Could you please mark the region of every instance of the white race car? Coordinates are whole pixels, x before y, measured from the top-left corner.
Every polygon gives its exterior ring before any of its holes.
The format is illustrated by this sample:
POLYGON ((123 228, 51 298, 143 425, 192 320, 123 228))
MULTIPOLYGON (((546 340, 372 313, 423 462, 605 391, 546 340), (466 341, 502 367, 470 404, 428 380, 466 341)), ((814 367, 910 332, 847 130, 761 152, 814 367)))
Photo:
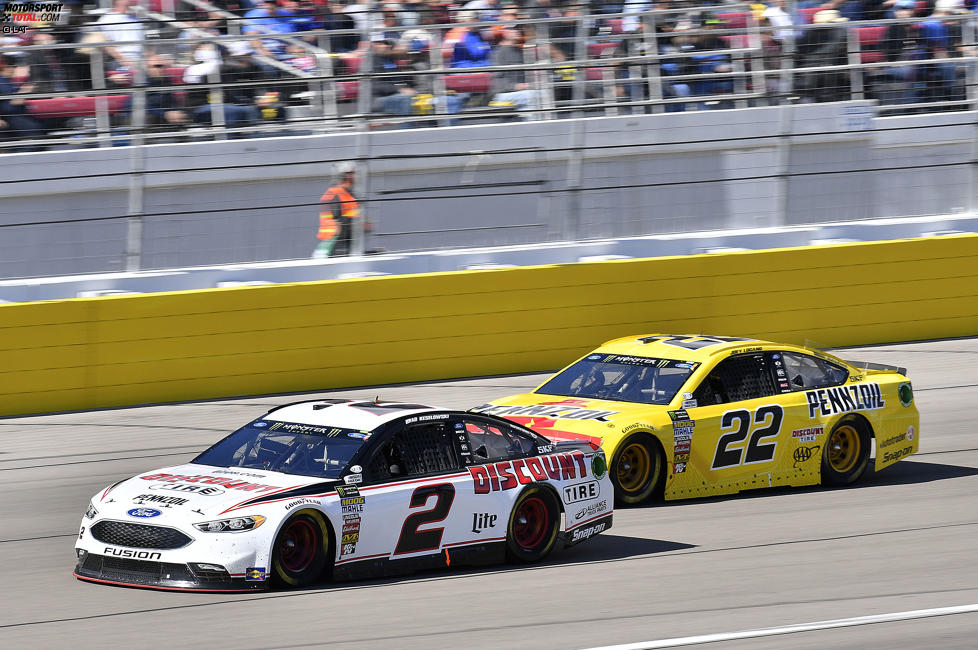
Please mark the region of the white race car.
POLYGON ((497 417, 398 403, 324 399, 279 406, 220 441, 187 464, 147 472, 111 485, 94 496, 83 518, 77 541, 75 577, 95 582, 178 590, 241 591, 266 588, 271 584, 306 586, 330 575, 336 579, 409 573, 420 569, 512 561, 533 563, 560 545, 572 546, 612 526, 613 491, 603 453, 586 442, 554 443, 524 427, 497 417))

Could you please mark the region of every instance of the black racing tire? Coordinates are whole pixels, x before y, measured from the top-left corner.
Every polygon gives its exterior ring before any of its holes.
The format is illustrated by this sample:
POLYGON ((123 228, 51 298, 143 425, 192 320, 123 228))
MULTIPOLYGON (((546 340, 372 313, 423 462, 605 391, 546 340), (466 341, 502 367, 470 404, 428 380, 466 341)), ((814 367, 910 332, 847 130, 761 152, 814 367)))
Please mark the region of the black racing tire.
POLYGON ((651 435, 639 433, 628 437, 616 449, 612 458, 609 471, 615 491, 615 500, 618 505, 637 505, 649 500, 664 482, 666 463, 661 447, 651 435))
POLYGON ((278 586, 291 587, 305 587, 316 583, 322 576, 329 562, 330 537, 321 513, 312 511, 305 511, 292 516, 282 527, 272 548, 271 570, 273 582, 278 586))
POLYGON ((517 499, 510 514, 506 540, 507 556, 510 561, 521 563, 537 562, 545 557, 553 550, 558 537, 560 526, 560 506, 557 498, 552 490, 537 485, 526 488, 517 499))
POLYGON ((867 425, 858 418, 848 417, 839 421, 832 429, 826 440, 822 455, 821 476, 823 485, 832 486, 844 486, 854 483, 864 474, 869 462, 872 437, 867 425))

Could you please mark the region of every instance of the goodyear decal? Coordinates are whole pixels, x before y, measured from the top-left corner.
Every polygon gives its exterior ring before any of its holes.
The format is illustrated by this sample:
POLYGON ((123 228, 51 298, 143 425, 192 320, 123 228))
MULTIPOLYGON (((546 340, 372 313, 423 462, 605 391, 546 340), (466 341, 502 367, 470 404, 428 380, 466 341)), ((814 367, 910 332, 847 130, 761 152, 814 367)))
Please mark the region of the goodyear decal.
POLYGON ((872 383, 856 385, 842 386, 806 391, 810 418, 857 411, 883 409, 885 405, 879 384, 872 383))
POLYGON ((556 419, 591 420, 607 422, 609 416, 616 415, 619 411, 588 409, 570 405, 544 405, 522 406, 499 406, 488 403, 469 410, 473 412, 506 417, 519 416, 546 417, 556 419))

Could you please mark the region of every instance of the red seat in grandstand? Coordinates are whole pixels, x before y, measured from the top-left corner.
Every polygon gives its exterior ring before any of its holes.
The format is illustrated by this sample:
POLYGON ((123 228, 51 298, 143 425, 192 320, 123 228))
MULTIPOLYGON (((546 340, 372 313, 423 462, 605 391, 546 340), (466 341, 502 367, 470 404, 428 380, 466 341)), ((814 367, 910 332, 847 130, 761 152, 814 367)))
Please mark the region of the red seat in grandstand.
POLYGON ((604 69, 599 67, 591 67, 585 69, 585 77, 587 81, 599 81, 603 80, 604 76, 604 69))
POLYGON ((823 9, 817 7, 813 7, 811 8, 804 8, 799 10, 799 14, 802 16, 803 24, 813 24, 814 15, 823 9))
POLYGON ((879 45, 882 40, 887 28, 886 26, 859 27, 857 33, 862 63, 872 63, 881 62, 885 60, 883 53, 878 50, 879 45))
POLYGON ((490 88, 492 77, 491 73, 484 72, 482 73, 474 73, 446 75, 445 80, 447 90, 452 90, 457 92, 474 93, 488 93, 490 88))
POLYGON ((745 34, 740 34, 738 35, 721 35, 720 38, 727 43, 728 47, 735 49, 751 48, 749 36, 745 34))
POLYGON ((589 58, 598 58, 605 55, 610 56, 618 46, 619 42, 602 42, 598 43, 589 43, 587 46, 587 50, 589 58))
POLYGON ((354 80, 352 81, 339 81, 336 83, 337 89, 337 99, 341 101, 352 100, 358 98, 358 93, 359 81, 354 80))
MULTIPOLYGON (((47 99, 33 99, 24 101, 31 116, 49 118, 65 118, 91 116, 96 115, 96 97, 60 97, 47 99)), ((110 113, 122 111, 127 107, 130 101, 130 95, 109 95, 104 97, 107 101, 107 108, 110 113)))
POLYGON ((728 13, 718 13, 714 15, 724 23, 722 28, 729 29, 742 29, 747 27, 751 15, 750 12, 732 12, 728 13))
POLYGON ((166 74, 169 79, 171 84, 176 85, 183 84, 184 82, 185 66, 171 66, 166 68, 166 74))
POLYGON ((334 74, 357 74, 360 70, 362 62, 362 57, 352 54, 343 54, 338 57, 340 65, 334 67, 334 74))

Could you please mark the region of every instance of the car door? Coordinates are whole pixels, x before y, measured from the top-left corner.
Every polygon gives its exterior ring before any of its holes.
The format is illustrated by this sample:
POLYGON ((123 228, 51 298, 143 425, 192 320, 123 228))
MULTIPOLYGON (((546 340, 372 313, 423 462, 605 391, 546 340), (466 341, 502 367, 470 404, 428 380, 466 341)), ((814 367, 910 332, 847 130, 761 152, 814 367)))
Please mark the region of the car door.
POLYGON ((338 564, 353 560, 388 558, 393 561, 411 560, 438 555, 460 535, 459 517, 465 519, 473 491, 471 476, 463 468, 455 435, 447 413, 408 417, 391 423, 371 456, 365 459, 363 469, 364 483, 359 489, 361 512, 343 512, 344 528, 338 564), (350 546, 354 526, 359 540, 350 546))
POLYGON ((820 479, 820 463, 829 431, 830 419, 838 412, 828 400, 823 406, 817 390, 844 384, 849 376, 848 370, 821 358, 799 352, 786 350, 771 353, 771 360, 785 413, 785 421, 783 426, 785 445, 785 467, 792 475, 792 485, 816 484, 820 479))
POLYGON ((526 459, 537 455, 539 439, 513 425, 475 414, 460 414, 453 422, 460 448, 460 454, 472 477, 471 525, 464 536, 473 541, 495 542, 505 540, 511 508, 523 485, 546 479, 542 466, 534 460, 527 464, 526 459))
POLYGON ((768 352, 757 351, 731 356, 719 362, 694 391, 684 412, 694 424, 695 442, 692 453, 699 472, 708 484, 707 492, 719 494, 733 492, 754 487, 766 487, 783 482, 785 445, 780 442, 785 420, 785 411, 775 378, 773 360, 768 352))

